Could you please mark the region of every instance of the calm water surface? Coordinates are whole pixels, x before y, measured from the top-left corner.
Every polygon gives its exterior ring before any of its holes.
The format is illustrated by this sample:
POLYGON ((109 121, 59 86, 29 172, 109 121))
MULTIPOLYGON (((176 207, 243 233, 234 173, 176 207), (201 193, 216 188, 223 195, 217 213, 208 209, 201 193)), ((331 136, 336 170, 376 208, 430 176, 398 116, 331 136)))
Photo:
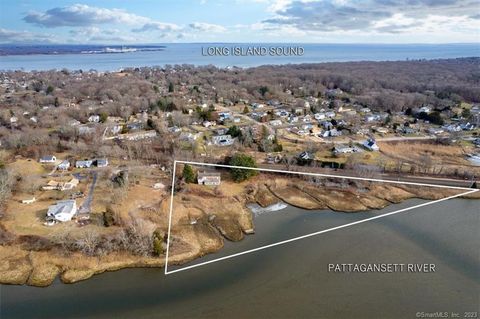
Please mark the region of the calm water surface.
MULTIPOLYGON (((479 311, 480 271, 479 246, 480 206, 478 201, 455 199, 287 244, 165 276, 162 269, 132 269, 102 274, 86 281, 71 285, 56 283, 47 289, 22 286, 1 286, 1 318, 227 318, 414 318, 417 312, 450 312, 479 311), (351 274, 334 274, 327 271, 328 263, 435 263, 436 273, 351 274)), ((205 257, 203 261, 358 220, 420 203, 420 200, 410 200, 398 205, 393 205, 383 210, 352 214, 337 213, 326 211, 312 212, 290 207, 280 211, 267 213, 256 217, 256 234, 239 243, 229 243, 221 252, 205 257)))
POLYGON ((221 67, 234 66, 247 67, 271 64, 306 63, 358 61, 378 61, 416 59, 430 59, 468 57, 480 57, 480 44, 406 44, 402 45, 394 44, 282 44, 275 45, 271 44, 198 44, 165 44, 165 51, 145 51, 117 54, 73 54, 51 55, 22 55, 0 56, 0 70, 46 70, 67 68, 73 70, 84 70, 95 69, 101 71, 114 71, 127 67, 158 66, 181 64, 206 65, 210 64, 221 67), (237 46, 245 47, 254 46, 303 46, 306 53, 302 56, 207 56, 202 55, 202 48, 224 46, 228 47, 237 46))

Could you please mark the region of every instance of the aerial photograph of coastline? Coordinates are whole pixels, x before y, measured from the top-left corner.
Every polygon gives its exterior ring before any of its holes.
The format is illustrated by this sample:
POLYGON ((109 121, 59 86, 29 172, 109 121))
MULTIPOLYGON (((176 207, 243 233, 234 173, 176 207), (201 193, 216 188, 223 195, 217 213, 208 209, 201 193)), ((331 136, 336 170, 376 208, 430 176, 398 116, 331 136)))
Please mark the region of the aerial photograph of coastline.
POLYGON ((480 10, 479 0, 197 0, 137 1, 83 0, 22 1, 4 0, 0 2, 0 319, 81 318, 225 318, 229 319, 404 318, 479 318, 480 307, 480 10))

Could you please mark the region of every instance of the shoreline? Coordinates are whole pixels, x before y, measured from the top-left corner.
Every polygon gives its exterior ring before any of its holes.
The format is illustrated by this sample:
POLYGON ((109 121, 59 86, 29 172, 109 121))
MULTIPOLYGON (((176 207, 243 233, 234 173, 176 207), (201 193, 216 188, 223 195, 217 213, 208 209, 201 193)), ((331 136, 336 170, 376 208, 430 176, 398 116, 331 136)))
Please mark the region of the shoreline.
MULTIPOLYGON (((411 199, 436 200, 447 196, 459 190, 443 189, 432 190, 419 187, 380 185, 370 185, 368 190, 336 187, 323 188, 316 185, 295 179, 278 178, 265 182, 257 181, 248 185, 250 188, 232 200, 230 194, 210 198, 207 193, 194 193, 199 190, 192 186, 194 192, 182 195, 181 203, 176 203, 178 212, 186 211, 187 220, 194 218, 196 224, 185 223, 185 218, 176 220, 177 228, 171 235, 172 242, 169 264, 181 265, 223 248, 225 240, 234 242, 240 241, 247 235, 255 233, 252 215, 284 209, 288 205, 308 210, 321 210, 328 209, 336 212, 353 213, 373 209, 379 209, 411 199), (225 216, 206 214, 215 206, 224 208, 225 216), (257 211, 251 209, 252 205, 256 205, 257 211)), ((86 256, 78 252, 63 256, 54 251, 24 251, 19 243, 14 245, 0 246, 0 254, 3 258, 3 263, 0 263, 0 283, 46 287, 52 284, 58 276, 63 283, 73 283, 88 279, 103 272, 131 268, 161 268, 165 266, 165 256, 153 257, 143 257, 121 252, 95 257, 86 256)), ((480 199, 480 191, 458 198, 467 199, 480 199)))

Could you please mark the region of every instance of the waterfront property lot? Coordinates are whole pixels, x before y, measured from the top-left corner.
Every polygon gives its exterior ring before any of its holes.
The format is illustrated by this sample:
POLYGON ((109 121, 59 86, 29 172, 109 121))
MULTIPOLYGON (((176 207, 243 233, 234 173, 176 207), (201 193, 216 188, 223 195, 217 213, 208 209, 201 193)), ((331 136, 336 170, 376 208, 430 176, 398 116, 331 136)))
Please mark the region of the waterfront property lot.
MULTIPOLYGON (((165 274, 186 270, 251 253, 349 227, 353 227, 358 224, 418 209, 430 205, 440 205, 443 201, 472 194, 479 191, 463 188, 404 182, 384 181, 354 177, 348 178, 327 176, 320 174, 301 173, 299 180, 297 172, 276 171, 256 169, 259 174, 249 183, 244 183, 231 192, 231 183, 228 179, 228 170, 233 168, 227 165, 221 165, 175 161, 176 170, 186 164, 202 169, 221 171, 227 178, 223 191, 219 184, 210 190, 220 197, 230 196, 230 201, 238 201, 242 194, 247 194, 244 204, 250 203, 249 207, 253 221, 251 229, 222 215, 223 206, 213 206, 207 209, 198 209, 196 213, 185 218, 188 204, 191 200, 185 193, 177 194, 173 190, 169 218, 169 225, 165 274), (204 254, 216 251, 223 247, 220 251, 179 267, 175 266, 181 253, 179 248, 189 244, 181 239, 179 234, 185 233, 182 229, 188 228, 197 234, 200 227, 208 230, 211 234, 216 233, 222 235, 204 254), (243 239, 243 234, 236 238, 230 237, 228 229, 232 224, 238 226, 245 233, 252 234, 243 239), (295 175, 295 179, 286 178, 285 175, 295 175), (215 222, 220 218, 224 223, 215 222), (353 214, 344 214, 347 212, 356 212, 353 214), (288 238, 285 233, 293 237, 288 238)), ((192 189, 209 191, 208 187, 195 185, 192 189)), ((175 189, 175 173, 171 189, 175 189)))

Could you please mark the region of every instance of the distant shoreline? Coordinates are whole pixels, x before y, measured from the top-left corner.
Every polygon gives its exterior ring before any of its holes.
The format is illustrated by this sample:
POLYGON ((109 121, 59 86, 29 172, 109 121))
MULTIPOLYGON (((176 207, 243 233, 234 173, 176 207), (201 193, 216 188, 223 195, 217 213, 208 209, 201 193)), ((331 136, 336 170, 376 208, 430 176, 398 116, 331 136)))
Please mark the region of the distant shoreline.
POLYGON ((147 51, 162 51, 167 47, 163 45, 130 45, 126 46, 122 45, 0 45, 0 56, 21 56, 44 55, 53 55, 76 54, 112 54, 127 53, 147 51))
MULTIPOLYGON (((66 69, 71 71, 78 70, 116 71, 127 68, 160 67, 177 65, 214 66, 221 68, 246 68, 270 65, 279 65, 342 62, 386 62, 452 59, 474 57, 480 57, 480 46, 476 44, 331 44, 302 44, 303 54, 292 56, 202 56, 202 49, 212 44, 206 43, 185 44, 174 43, 162 45, 131 45, 127 46, 111 45, 14 45, 0 44, 0 70, 45 71, 66 69)), ((230 46, 247 47, 252 44, 227 44, 230 46)), ((279 44, 257 44, 269 48, 279 44)))

